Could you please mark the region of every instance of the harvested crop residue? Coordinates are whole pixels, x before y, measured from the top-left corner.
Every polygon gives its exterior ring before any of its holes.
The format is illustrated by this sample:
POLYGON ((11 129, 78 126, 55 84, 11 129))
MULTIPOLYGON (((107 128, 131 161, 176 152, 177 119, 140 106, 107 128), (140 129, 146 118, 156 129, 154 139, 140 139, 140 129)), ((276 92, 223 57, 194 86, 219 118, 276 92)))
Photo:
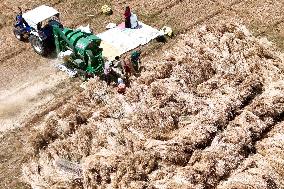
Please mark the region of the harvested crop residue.
POLYGON ((204 26, 189 34, 184 35, 171 50, 164 53, 164 59, 143 62, 144 69, 139 78, 131 77, 131 87, 127 91, 125 96, 117 93, 103 82, 95 78, 86 83, 85 90, 55 111, 49 113, 43 126, 35 128, 30 137, 30 150, 36 156, 23 166, 24 180, 34 188, 235 188, 255 186, 257 188, 283 188, 283 149, 277 145, 284 136, 282 131, 284 106, 283 54, 275 50, 268 40, 256 38, 242 25, 231 22, 204 26), (272 145, 277 153, 270 155, 269 150, 272 145))

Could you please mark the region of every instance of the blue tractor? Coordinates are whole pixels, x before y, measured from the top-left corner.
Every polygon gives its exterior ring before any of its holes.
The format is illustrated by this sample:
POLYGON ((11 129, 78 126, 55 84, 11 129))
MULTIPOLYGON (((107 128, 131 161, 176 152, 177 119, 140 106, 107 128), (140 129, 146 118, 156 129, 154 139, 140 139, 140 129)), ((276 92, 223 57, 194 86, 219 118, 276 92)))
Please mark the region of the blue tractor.
POLYGON ((35 8, 22 14, 21 8, 19 8, 19 12, 16 18, 13 31, 16 38, 21 41, 29 40, 34 51, 39 54, 44 56, 48 55, 50 50, 54 47, 54 38, 52 29, 55 24, 63 28, 59 21, 59 12, 53 8, 45 5, 40 6, 35 8))

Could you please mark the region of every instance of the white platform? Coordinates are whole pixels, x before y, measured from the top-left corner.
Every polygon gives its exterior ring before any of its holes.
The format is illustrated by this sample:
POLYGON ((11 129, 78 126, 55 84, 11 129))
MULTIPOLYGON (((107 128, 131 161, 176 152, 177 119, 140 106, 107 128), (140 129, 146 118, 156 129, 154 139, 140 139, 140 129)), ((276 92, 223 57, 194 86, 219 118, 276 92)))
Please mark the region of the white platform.
POLYGON ((162 34, 156 29, 141 22, 139 22, 139 26, 137 29, 133 29, 125 28, 119 26, 108 30, 102 33, 96 35, 103 40, 102 41, 101 47, 105 50, 103 52, 103 56, 107 57, 108 59, 112 59, 116 56, 119 56, 141 45, 144 45, 148 43, 153 39, 154 39, 160 35, 162 34))

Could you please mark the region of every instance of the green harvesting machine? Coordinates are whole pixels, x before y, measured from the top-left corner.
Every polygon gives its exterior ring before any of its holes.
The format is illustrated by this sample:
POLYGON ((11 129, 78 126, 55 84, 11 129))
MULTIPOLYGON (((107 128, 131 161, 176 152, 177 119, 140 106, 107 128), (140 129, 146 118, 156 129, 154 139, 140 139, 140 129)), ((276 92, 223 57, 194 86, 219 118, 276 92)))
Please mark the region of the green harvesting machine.
POLYGON ((69 67, 86 71, 89 74, 94 74, 98 75, 98 74, 102 73, 103 69, 104 61, 102 55, 102 48, 100 48, 101 39, 90 33, 83 32, 79 30, 74 30, 67 28, 63 28, 58 25, 54 24, 53 26, 52 24, 54 40, 57 54, 64 52, 68 50, 73 51, 69 58, 67 63, 69 63, 68 66, 69 67))

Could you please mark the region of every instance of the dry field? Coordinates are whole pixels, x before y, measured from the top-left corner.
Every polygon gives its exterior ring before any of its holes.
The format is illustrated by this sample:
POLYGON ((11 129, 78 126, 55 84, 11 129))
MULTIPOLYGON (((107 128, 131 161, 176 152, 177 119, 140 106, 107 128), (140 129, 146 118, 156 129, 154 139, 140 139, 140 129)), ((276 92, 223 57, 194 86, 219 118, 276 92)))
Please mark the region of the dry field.
POLYGON ((113 1, 89 0, 14 1, 3 0, 0 4, 0 30, 2 34, 0 38, 0 70, 1 74, 0 87, 0 122, 1 126, 0 165, 0 188, 82 188, 268 188, 284 188, 283 121, 284 110, 283 52, 284 26, 283 20, 284 3, 276 0, 210 0, 206 1, 172 0, 113 1), (157 27, 168 25, 174 29, 175 36, 164 44, 153 42, 143 48, 143 69, 140 77, 131 77, 131 86, 125 96, 118 95, 114 89, 95 79, 86 84, 85 90, 79 89, 80 81, 68 78, 53 67, 54 58, 41 58, 33 52, 28 43, 20 43, 13 37, 11 27, 17 6, 22 5, 23 9, 28 9, 43 3, 54 6, 62 13, 61 19, 64 25, 74 27, 84 24, 90 24, 95 33, 103 31, 108 22, 122 22, 121 16, 126 3, 132 7, 142 21, 157 27), (100 13, 100 7, 106 3, 111 4, 114 11, 112 16, 105 16, 100 13), (260 38, 267 37, 269 41, 260 38), (248 29, 238 23, 244 24, 248 29))

